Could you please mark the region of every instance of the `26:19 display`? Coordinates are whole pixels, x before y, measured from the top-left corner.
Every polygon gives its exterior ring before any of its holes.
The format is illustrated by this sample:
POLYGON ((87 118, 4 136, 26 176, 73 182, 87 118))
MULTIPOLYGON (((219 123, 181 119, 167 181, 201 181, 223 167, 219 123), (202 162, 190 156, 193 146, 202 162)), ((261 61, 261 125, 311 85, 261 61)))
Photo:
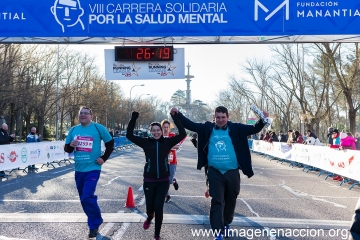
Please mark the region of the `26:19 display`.
POLYGON ((139 60, 146 60, 155 59, 170 60, 171 58, 171 49, 169 48, 155 48, 157 49, 151 48, 139 48, 137 49, 136 58, 139 60))

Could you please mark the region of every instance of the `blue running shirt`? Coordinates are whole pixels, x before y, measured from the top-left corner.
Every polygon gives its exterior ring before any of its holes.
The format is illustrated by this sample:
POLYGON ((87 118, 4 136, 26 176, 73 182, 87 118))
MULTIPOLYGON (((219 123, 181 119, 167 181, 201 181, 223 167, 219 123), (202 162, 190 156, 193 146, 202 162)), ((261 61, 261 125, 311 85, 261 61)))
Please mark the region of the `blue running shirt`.
POLYGON ((101 170, 101 166, 96 161, 97 158, 101 157, 101 139, 105 142, 109 142, 112 138, 111 136, 104 126, 100 124, 95 125, 92 121, 89 125, 84 127, 80 124, 71 128, 65 142, 66 144, 70 144, 71 140, 78 139, 78 147, 76 147, 74 153, 75 167, 75 171, 84 172, 88 172, 94 170, 101 170))
POLYGON ((223 174, 227 171, 234 169, 238 169, 238 164, 236 156, 232 142, 229 134, 228 127, 226 130, 220 129, 217 130, 214 128, 211 135, 209 144, 208 153, 208 164, 218 170, 223 174))

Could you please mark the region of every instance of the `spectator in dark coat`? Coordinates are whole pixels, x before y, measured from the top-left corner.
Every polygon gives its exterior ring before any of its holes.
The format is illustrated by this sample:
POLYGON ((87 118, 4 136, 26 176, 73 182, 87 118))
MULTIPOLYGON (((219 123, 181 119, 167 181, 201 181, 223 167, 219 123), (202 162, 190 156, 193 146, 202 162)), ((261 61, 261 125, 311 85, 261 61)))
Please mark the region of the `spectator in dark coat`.
POLYGON ((315 139, 319 138, 312 132, 310 131, 312 130, 307 130, 307 134, 306 132, 308 138, 309 137, 313 137, 315 139))
POLYGON ((264 134, 263 133, 259 133, 259 140, 263 140, 264 136, 264 134))
POLYGON ((15 138, 15 134, 9 134, 8 131, 8 125, 5 123, 3 123, 1 128, 0 129, 0 145, 10 144, 14 139, 15 138))
POLYGON ((282 131, 280 131, 278 136, 279 142, 285 142, 286 143, 287 142, 287 138, 286 135, 284 135, 282 131))
MULTIPOLYGON (((8 125, 5 123, 3 123, 0 130, 0 145, 4 145, 9 144, 14 140, 15 135, 13 134, 10 135, 8 132, 8 125)), ((5 173, 4 171, 0 171, 0 177, 5 177, 5 173)))
POLYGON ((328 128, 327 140, 328 138, 328 143, 329 145, 333 144, 333 140, 332 135, 334 129, 331 127, 328 128))

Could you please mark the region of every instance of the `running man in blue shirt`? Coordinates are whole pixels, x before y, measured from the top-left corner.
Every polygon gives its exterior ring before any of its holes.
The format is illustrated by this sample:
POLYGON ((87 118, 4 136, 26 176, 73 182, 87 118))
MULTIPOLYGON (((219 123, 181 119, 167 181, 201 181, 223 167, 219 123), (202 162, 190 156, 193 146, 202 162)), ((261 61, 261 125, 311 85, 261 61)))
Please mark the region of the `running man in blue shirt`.
POLYGON ((64 151, 70 153, 74 151, 75 169, 75 180, 81 203, 84 211, 88 218, 88 225, 90 230, 89 234, 89 238, 93 238, 97 236, 99 227, 103 221, 100 209, 97 202, 97 197, 94 193, 100 176, 102 166, 109 157, 113 150, 114 141, 107 130, 103 125, 92 122, 93 117, 92 110, 86 107, 81 107, 78 116, 80 124, 71 128, 65 142, 64 151), (105 153, 101 156, 101 140, 104 140, 106 149, 105 153))

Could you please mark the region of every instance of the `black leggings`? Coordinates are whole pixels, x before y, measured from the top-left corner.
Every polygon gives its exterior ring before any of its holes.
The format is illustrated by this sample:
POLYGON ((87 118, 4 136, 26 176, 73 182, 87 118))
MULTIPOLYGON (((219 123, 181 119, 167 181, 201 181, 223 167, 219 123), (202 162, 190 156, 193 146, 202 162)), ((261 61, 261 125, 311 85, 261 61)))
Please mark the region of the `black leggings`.
POLYGON ((148 221, 150 222, 153 217, 155 212, 155 236, 159 236, 163 219, 163 210, 164 202, 167 192, 169 189, 169 180, 162 182, 144 182, 143 186, 144 194, 145 192, 146 204, 146 210, 148 217, 148 221))

